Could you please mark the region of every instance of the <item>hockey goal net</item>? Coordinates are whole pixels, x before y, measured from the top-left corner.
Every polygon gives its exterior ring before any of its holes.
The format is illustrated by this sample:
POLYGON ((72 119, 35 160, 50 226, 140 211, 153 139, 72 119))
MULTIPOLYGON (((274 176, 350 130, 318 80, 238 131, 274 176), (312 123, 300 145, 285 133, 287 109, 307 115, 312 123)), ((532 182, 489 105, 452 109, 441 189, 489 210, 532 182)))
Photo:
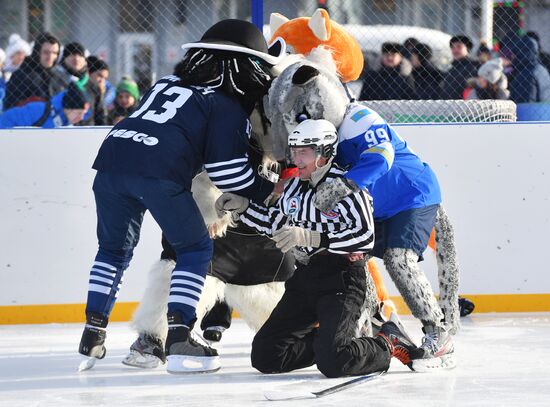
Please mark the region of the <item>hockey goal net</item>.
POLYGON ((361 101, 361 103, 371 108, 379 114, 389 123, 430 123, 453 122, 516 122, 516 106, 514 102, 506 100, 390 100, 388 101, 361 101))

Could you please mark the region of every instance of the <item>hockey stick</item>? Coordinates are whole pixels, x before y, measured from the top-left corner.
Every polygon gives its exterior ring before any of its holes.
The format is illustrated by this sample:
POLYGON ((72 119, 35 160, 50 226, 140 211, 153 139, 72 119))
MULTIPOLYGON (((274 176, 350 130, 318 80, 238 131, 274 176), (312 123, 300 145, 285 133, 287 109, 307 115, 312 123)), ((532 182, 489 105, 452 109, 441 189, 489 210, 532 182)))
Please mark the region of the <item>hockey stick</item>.
POLYGON ((268 400, 273 401, 296 400, 303 399, 313 399, 318 398, 341 391, 359 385, 377 378, 384 374, 386 372, 375 372, 370 374, 357 377, 339 384, 317 391, 298 390, 294 391, 290 390, 275 390, 264 393, 264 397, 268 400))

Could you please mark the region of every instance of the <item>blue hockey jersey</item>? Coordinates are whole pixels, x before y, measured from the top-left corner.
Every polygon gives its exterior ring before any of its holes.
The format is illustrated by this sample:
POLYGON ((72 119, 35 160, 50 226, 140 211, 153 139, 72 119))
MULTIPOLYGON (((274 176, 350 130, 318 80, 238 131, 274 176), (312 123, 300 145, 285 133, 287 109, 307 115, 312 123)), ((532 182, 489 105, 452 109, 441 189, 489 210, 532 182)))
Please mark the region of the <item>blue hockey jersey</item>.
POLYGON ((196 87, 181 87, 177 76, 167 76, 158 81, 143 97, 136 111, 113 127, 102 144, 93 166, 98 171, 131 174, 174 181, 190 189, 193 177, 205 168, 212 182, 223 192, 233 192, 261 203, 272 192, 273 184, 255 174, 250 165, 247 154, 251 126, 246 113, 237 100, 216 89, 196 87))
POLYGON ((402 211, 440 203, 441 197, 439 185, 436 177, 429 165, 421 161, 419 157, 409 148, 407 144, 377 113, 358 103, 349 105, 343 121, 338 130, 339 134, 339 142, 336 162, 343 167, 348 169, 346 177, 356 183, 359 187, 368 189, 373 198, 375 219, 382 220, 392 216, 402 211))

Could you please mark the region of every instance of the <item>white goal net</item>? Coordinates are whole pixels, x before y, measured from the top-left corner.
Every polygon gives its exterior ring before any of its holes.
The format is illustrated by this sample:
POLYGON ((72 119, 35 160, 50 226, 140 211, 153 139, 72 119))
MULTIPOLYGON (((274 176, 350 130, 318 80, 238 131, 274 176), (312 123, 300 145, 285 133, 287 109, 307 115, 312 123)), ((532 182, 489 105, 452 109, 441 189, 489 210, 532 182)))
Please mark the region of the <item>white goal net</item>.
POLYGON ((394 100, 387 101, 361 101, 361 103, 372 109, 382 116, 388 123, 430 123, 453 122, 516 122, 516 107, 515 102, 504 100, 394 100))

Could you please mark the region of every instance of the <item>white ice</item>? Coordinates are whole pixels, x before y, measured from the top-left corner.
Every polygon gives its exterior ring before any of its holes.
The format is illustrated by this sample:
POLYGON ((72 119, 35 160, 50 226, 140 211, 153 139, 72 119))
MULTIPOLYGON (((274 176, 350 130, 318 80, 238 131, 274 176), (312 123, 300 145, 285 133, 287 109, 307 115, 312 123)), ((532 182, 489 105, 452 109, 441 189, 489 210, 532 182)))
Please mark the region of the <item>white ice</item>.
MULTIPOLYGON (((120 362, 135 337, 127 323, 111 323, 108 330, 107 357, 97 363, 93 370, 80 373, 76 371, 80 358, 76 352, 82 329, 82 324, 22 325, 0 326, 0 406, 136 406, 241 406, 250 405, 269 406, 381 406, 385 407, 438 406, 550 406, 550 313, 532 314, 475 314, 462 320, 463 329, 455 339, 458 367, 451 371, 422 374, 412 372, 395 360, 385 376, 359 386, 315 400, 272 402, 264 400, 264 391, 286 388, 318 390, 339 383, 345 379, 324 379, 315 367, 280 375, 262 375, 249 366, 250 345, 253 334, 241 320, 235 320, 232 327, 225 332, 221 349, 222 369, 215 374, 192 375, 169 375, 162 367, 154 370, 140 370, 124 366, 120 362)), ((417 340, 421 337, 419 324, 410 317, 404 317, 405 325, 417 340)))

